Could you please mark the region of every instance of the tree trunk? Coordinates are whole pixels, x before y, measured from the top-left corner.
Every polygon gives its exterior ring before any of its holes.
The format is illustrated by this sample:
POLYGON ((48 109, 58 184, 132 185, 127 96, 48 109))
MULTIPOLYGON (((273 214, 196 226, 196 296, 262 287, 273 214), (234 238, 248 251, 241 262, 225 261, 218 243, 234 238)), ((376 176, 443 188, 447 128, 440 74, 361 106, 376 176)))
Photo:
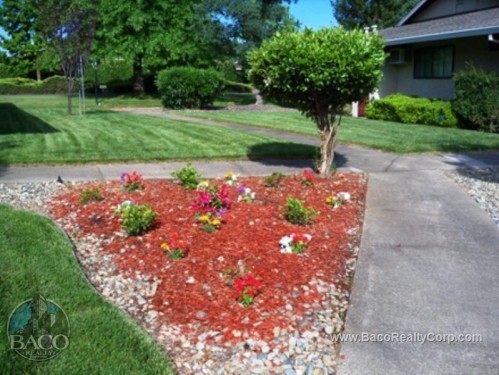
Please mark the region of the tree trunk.
POLYGON ((38 69, 36 69, 36 75, 37 81, 41 81, 42 80, 41 71, 38 69))
POLYGON ((337 127, 332 127, 327 131, 323 132, 322 137, 322 141, 320 149, 321 155, 321 160, 319 168, 319 173, 323 176, 329 176, 331 173, 331 168, 333 164, 334 158, 334 147, 336 142, 337 132, 337 127))
POLYGON ((320 117, 319 122, 322 126, 320 126, 321 134, 321 145, 320 149, 321 159, 318 171, 322 176, 328 176, 332 173, 331 169, 333 165, 334 157, 334 150, 336 143, 339 126, 341 122, 341 117, 340 115, 337 122, 334 114, 329 115, 325 115, 320 117))
POLYGON ((133 68, 134 79, 133 88, 133 93, 136 95, 143 95, 145 92, 143 74, 142 59, 141 57, 137 57, 134 61, 133 68))
POLYGON ((68 115, 72 115, 72 91, 74 82, 72 79, 68 79, 66 80, 67 84, 67 113, 68 115))

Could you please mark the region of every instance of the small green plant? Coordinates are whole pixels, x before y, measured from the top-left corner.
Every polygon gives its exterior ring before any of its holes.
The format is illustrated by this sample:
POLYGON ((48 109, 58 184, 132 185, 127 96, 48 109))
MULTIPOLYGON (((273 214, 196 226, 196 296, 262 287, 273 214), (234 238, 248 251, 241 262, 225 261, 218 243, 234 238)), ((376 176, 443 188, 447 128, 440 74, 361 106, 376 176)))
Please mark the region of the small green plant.
POLYGON ((87 188, 83 190, 80 194, 79 199, 80 204, 84 205, 91 202, 95 202, 104 200, 104 198, 102 194, 99 189, 99 188, 95 187, 93 188, 87 188))
POLYGON ((290 223, 298 225, 306 225, 312 223, 315 217, 320 213, 313 208, 304 206, 304 202, 298 199, 291 197, 287 197, 287 203, 285 207, 284 214, 286 218, 290 223))
POLYGON ((285 176, 281 173, 277 172, 273 172, 270 176, 266 176, 264 180, 265 186, 268 187, 277 188, 281 186, 281 183, 285 176))
POLYGON ((192 190, 196 189, 201 180, 201 174, 189 163, 187 166, 177 171, 172 172, 172 177, 178 179, 182 186, 188 190, 192 190))
POLYGON ((157 215, 157 213, 151 209, 149 204, 140 205, 136 204, 132 201, 125 201, 118 206, 114 213, 121 218, 121 224, 123 229, 130 235, 138 235, 148 230, 152 225, 157 215))

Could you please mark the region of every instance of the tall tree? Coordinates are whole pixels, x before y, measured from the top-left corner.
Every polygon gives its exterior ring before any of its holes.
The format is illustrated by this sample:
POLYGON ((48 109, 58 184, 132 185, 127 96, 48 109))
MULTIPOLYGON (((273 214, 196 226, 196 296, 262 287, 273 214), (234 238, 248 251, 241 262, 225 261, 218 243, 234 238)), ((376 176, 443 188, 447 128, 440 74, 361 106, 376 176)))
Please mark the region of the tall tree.
POLYGON ((278 31, 296 28, 297 23, 289 14, 289 8, 285 5, 297 0, 205 0, 198 7, 203 15, 207 15, 212 21, 212 25, 216 24, 221 35, 225 40, 225 46, 228 46, 233 58, 237 59, 242 63, 246 63, 246 56, 247 52, 259 46, 265 40, 270 38, 278 31))
POLYGON ((380 28, 384 28, 396 25, 399 20, 419 1, 417 0, 330 0, 333 9, 334 15, 339 24, 345 28, 351 30, 357 28, 362 28, 376 25, 380 28))
POLYGON ((26 75, 36 70, 37 79, 41 80, 41 70, 54 70, 58 65, 58 60, 56 51, 48 45, 35 29, 35 24, 38 14, 32 0, 4 0, 0 5, 0 27, 4 29, 6 35, 0 35, 0 46, 8 52, 9 58, 7 63, 12 71, 16 72, 20 75, 26 75))
POLYGON ((155 70, 177 64, 187 63, 197 49, 193 41, 194 29, 194 14, 193 5, 196 0, 100 0, 100 24, 97 34, 97 45, 98 53, 110 57, 125 58, 133 63, 134 81, 134 93, 139 94, 144 93, 144 69, 150 69, 155 70))
POLYGON ((36 23, 36 27, 47 43, 53 46, 59 53, 61 68, 65 76, 67 84, 67 90, 68 104, 67 108, 68 114, 72 114, 72 92, 75 80, 80 72, 87 64, 94 38, 97 19, 97 8, 96 0, 34 0, 38 15, 36 23))

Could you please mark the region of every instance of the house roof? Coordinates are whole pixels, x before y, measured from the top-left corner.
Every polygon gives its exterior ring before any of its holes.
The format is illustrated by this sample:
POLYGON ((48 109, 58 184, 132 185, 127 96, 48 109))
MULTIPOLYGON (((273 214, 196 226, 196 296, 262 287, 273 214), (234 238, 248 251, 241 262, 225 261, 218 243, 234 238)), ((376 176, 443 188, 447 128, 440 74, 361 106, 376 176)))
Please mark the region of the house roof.
MULTIPOLYGON (((499 7, 474 12, 461 14, 409 24, 384 29, 379 32, 384 38, 387 46, 394 46, 413 43, 431 41, 445 40, 453 38, 457 38, 486 35, 499 33, 499 7)), ((422 1, 419 5, 425 4, 422 1)))

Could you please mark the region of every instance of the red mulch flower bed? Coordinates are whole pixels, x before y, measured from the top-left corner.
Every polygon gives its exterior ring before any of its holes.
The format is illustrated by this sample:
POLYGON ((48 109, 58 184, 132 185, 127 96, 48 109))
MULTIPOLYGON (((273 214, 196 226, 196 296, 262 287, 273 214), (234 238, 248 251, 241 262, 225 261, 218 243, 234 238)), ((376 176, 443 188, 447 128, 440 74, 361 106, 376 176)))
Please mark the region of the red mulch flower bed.
POLYGON ((312 186, 302 186, 303 176, 286 176, 280 188, 266 188, 262 178, 239 178, 238 182, 256 192, 254 203, 237 202, 237 186, 230 186, 228 192, 233 205, 223 217, 221 229, 211 233, 203 231, 202 226, 194 217, 193 205, 197 196, 196 191, 186 191, 179 185, 167 180, 146 180, 142 191, 126 192, 119 182, 91 184, 100 188, 106 200, 82 206, 78 201, 81 190, 88 185, 73 190, 54 200, 52 209, 56 218, 77 215, 72 219, 79 226, 78 237, 93 233, 105 239, 102 252, 114 253, 117 267, 130 278, 137 271, 162 280, 152 301, 156 311, 164 313, 162 323, 196 327, 198 332, 217 331, 224 333, 224 341, 231 341, 234 329, 265 340, 272 337, 272 329, 277 326, 284 330, 294 329, 295 321, 290 321, 283 312, 290 304, 295 315, 305 314, 309 306, 328 297, 311 288, 301 289, 314 277, 332 283, 338 283, 345 274, 345 261, 352 256, 351 245, 358 245, 364 210, 366 191, 366 179, 362 174, 340 173, 329 179, 315 178, 312 186), (133 200, 140 204, 149 203, 158 214, 154 227, 141 236, 129 237, 123 235, 119 219, 112 213, 123 200, 133 200), (263 285, 250 307, 243 307, 237 300, 236 286, 229 286, 223 274, 242 265, 263 285), (291 224, 284 219, 283 210, 288 195, 303 200, 306 206, 315 208, 320 213, 312 224, 303 227, 291 224), (284 254, 280 252, 279 239, 292 233, 309 234, 313 236, 304 254, 284 254), (170 259, 160 247, 172 237, 185 241, 189 251, 184 259, 170 259), (343 191, 350 193, 352 200, 335 209, 325 203, 326 197, 343 191))

